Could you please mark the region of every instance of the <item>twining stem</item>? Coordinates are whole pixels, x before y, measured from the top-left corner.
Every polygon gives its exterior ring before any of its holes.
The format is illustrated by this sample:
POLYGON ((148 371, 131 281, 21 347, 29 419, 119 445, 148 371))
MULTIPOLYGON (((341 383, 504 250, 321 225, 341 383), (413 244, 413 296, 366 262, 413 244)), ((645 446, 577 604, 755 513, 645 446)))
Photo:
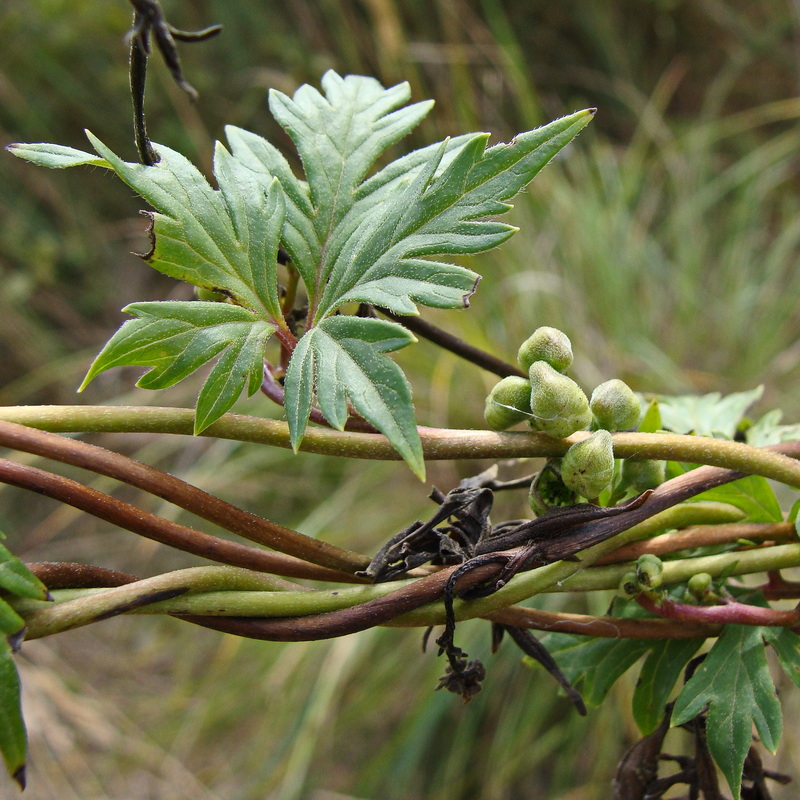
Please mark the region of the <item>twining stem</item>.
MULTIPOLYGON (((441 623, 443 616, 441 605, 418 607, 439 600, 451 568, 420 579, 330 590, 256 591, 249 586, 227 584, 218 586, 205 577, 213 575, 212 568, 205 568, 203 585, 180 583, 192 589, 192 593, 143 608, 137 613, 167 613, 183 615, 204 615, 203 624, 258 638, 299 640, 337 635, 335 626, 330 625, 337 613, 342 619, 340 625, 360 629, 377 624, 424 626, 441 623), (214 615, 289 618, 272 622, 268 619, 240 620, 213 619, 214 615), (398 616, 415 608, 413 613, 398 616)), ((529 582, 530 593, 559 590, 554 583, 581 569, 603 550, 614 549, 618 538, 582 553, 582 562, 567 561, 534 570, 516 578, 503 590, 504 602, 491 608, 484 608, 486 602, 501 594, 467 603, 459 602, 459 618, 470 618, 496 612, 513 601, 508 590, 523 578, 534 578, 529 582)), ((650 535, 653 531, 686 523, 695 524, 705 521, 723 521, 741 512, 718 504, 695 503, 671 508, 656 515, 622 535, 629 539, 650 535)), ((54 590, 53 595, 60 601, 81 601, 81 618, 91 621, 92 613, 100 614, 115 602, 117 589, 104 590, 54 590)), ((61 606, 37 609, 35 621, 28 620, 30 636, 47 635, 61 629, 59 625, 73 626, 68 611, 58 611, 55 623, 50 618, 61 606)), ((705 563, 702 570, 717 574, 731 564, 729 558, 717 556, 722 564, 705 563)), ((491 578, 496 570, 491 567, 467 576, 472 584, 491 578)), ((743 562, 742 571, 748 571, 746 557, 752 558, 752 552, 729 554, 743 562)), ((171 588, 176 583, 154 584, 150 578, 145 590, 171 588)), ((665 574, 676 565, 683 562, 667 562, 665 574)), ((690 575, 697 559, 687 559, 690 575)), ((20 611, 29 606, 17 604, 20 611)))
MULTIPOLYGON (((800 456, 800 441, 759 449, 739 442, 706 437, 661 433, 618 433, 613 435, 614 451, 617 458, 665 459, 718 466, 767 477, 800 489, 800 464, 793 459, 800 456)), ((194 411, 189 409, 146 407, 94 406, 18 406, 0 408, 0 419, 55 432, 142 432, 193 435, 194 411)), ((572 444, 589 436, 589 432, 579 432, 566 439, 557 439, 538 433, 447 429, 419 427, 425 460, 544 457, 562 456, 572 444)), ((305 451, 344 457, 380 460, 399 460, 400 456, 383 435, 313 428, 307 431, 299 448, 305 451)), ((226 414, 200 435, 291 448, 288 425, 282 421, 226 414)))
POLYGON ((212 560, 259 571, 295 577, 340 581, 353 581, 350 574, 318 566, 288 555, 268 551, 213 536, 157 516, 70 479, 29 466, 0 458, 0 482, 34 491, 72 506, 113 524, 169 546, 212 560))
POLYGON ((202 591, 209 588, 234 590, 245 589, 282 593, 299 589, 295 585, 274 577, 243 569, 215 566, 184 569, 137 581, 133 583, 106 590, 85 590, 81 595, 57 604, 45 604, 41 601, 20 601, 27 625, 26 639, 38 638, 78 627, 146 606, 148 600, 166 593, 172 593, 178 596, 190 591, 202 591))
POLYGON ((257 516, 185 482, 163 471, 115 452, 88 443, 0 420, 0 446, 34 454, 89 470, 124 482, 155 495, 245 538, 314 564, 347 572, 353 572, 365 568, 370 560, 364 556, 323 542, 257 516))
MULTIPOLYGON (((288 641, 328 638, 382 624, 405 627, 424 627, 444 623, 444 612, 440 605, 427 605, 440 597, 450 569, 420 579, 334 590, 305 590, 269 576, 256 574, 226 567, 207 567, 180 571, 110 589, 54 590, 56 605, 46 605, 41 601, 14 601, 14 608, 25 616, 29 639, 49 635, 108 617, 110 611, 156 591, 184 588, 184 593, 171 599, 133 606, 135 613, 192 616, 211 626, 252 637, 288 641), (357 624, 352 624, 347 612, 358 613, 357 624), (338 619, 345 628, 328 624, 338 619)), ((800 543, 664 563, 664 585, 681 582, 700 571, 716 576, 723 574, 738 575, 800 565, 800 543)), ((551 618, 552 627, 544 627, 542 613, 529 609, 512 610, 496 603, 500 591, 489 597, 458 604, 458 619, 485 617, 502 623, 596 635, 612 635, 607 626, 605 634, 597 633, 603 626, 623 624, 617 618, 574 617, 569 625, 556 620, 570 620, 570 616, 551 618), (598 620, 592 629, 577 629, 591 620, 598 620)), ((558 591, 581 591, 616 588, 627 567, 586 569, 571 580, 555 581, 555 575, 576 568, 571 562, 560 562, 526 573, 529 588, 534 585, 534 594, 558 591)), ((472 586, 488 579, 497 571, 493 564, 467 575, 472 586)), ((637 635, 659 639, 659 625, 649 631, 643 625, 637 635)), ((784 620, 773 620, 771 624, 797 624, 791 614, 784 620)), ((688 621, 718 623, 725 621, 711 617, 688 621)), ((502 599, 507 602, 520 592, 506 592, 502 599)), ((628 635, 627 629, 617 627, 618 635, 628 635)), ((700 628, 692 631, 690 638, 701 634, 700 628)), ((705 626, 702 635, 714 635, 705 626)), ((682 634, 674 633, 668 638, 682 638, 682 634)), ((508 586, 521 582, 518 576, 508 586)), ((751 624, 765 624, 759 618, 751 624)))
POLYGON ((774 523, 747 523, 738 522, 721 525, 711 525, 695 527, 678 532, 668 533, 642 541, 622 546, 596 563, 602 565, 636 560, 641 554, 648 553, 659 556, 692 548, 734 543, 740 540, 753 541, 773 541, 796 538, 795 526, 788 522, 774 523))

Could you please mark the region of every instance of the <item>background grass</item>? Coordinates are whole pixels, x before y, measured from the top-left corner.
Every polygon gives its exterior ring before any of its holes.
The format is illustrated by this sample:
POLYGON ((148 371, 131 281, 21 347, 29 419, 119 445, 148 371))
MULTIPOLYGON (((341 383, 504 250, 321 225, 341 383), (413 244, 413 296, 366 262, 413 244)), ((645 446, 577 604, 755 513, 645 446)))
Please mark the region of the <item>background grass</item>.
MULTIPOLYGON (((476 344, 511 359, 519 342, 541 323, 567 330, 577 350, 575 375, 587 388, 616 375, 640 389, 677 392, 745 389, 765 382, 764 408, 782 407, 791 421, 799 414, 798 210, 800 35, 795 4, 781 0, 746 2, 646 0, 521 3, 504 0, 297 0, 287 3, 164 2, 174 24, 187 29, 222 22, 226 31, 214 41, 181 49, 184 68, 202 97, 193 107, 154 58, 147 88, 150 134, 209 168, 212 143, 227 122, 251 129, 292 150, 266 110, 267 87, 290 92, 302 82, 317 83, 324 69, 374 75, 387 84, 409 79, 415 99, 436 97, 437 107, 404 147, 480 128, 502 139, 582 106, 601 109, 589 130, 519 198, 510 220, 523 230, 498 251, 468 261, 485 278, 469 311, 425 315, 476 344)), ((243 641, 166 620, 124 620, 26 645, 21 661, 32 750, 29 798, 233 799, 289 798, 606 798, 616 758, 635 735, 623 682, 607 705, 579 720, 543 675, 526 670, 509 644, 490 657, 486 624, 460 625, 458 641, 490 666, 486 689, 469 707, 433 689, 442 668, 433 653, 419 654, 419 632, 381 629, 331 642, 286 645, 243 641)), ((189 297, 188 289, 147 269, 130 251, 147 248, 139 203, 119 182, 99 171, 58 173, 40 170, 0 157, 0 349, 0 403, 75 402, 74 390, 93 355, 121 321, 120 307, 135 300, 189 297)), ((53 141, 83 148, 87 128, 133 160, 123 40, 131 15, 123 0, 7 0, 0 9, 0 141, 53 141)), ((426 492, 401 465, 350 464, 231 443, 134 436, 101 440, 284 524, 367 553, 412 519, 429 512, 426 492)), ((145 574, 194 562, 42 500, 5 489, 0 494, 0 522, 16 552, 29 560, 81 560, 145 574)), ((482 398, 494 380, 423 343, 398 356, 414 385, 420 420, 433 425, 481 426, 482 398)), ((103 375, 86 391, 85 402, 192 404, 196 383, 153 395, 132 388, 135 373, 120 369, 103 375)), ((428 478, 443 489, 483 464, 436 465, 428 478)), ((787 729, 781 767, 798 777, 796 730, 787 729)), ((278 415, 266 400, 256 398, 239 406, 248 413, 278 415)), ((520 499, 503 500, 503 515, 523 515, 520 499)), ((149 499, 147 508, 181 520, 186 516, 149 499)), ((13 792, 0 777, 0 796, 13 792)))

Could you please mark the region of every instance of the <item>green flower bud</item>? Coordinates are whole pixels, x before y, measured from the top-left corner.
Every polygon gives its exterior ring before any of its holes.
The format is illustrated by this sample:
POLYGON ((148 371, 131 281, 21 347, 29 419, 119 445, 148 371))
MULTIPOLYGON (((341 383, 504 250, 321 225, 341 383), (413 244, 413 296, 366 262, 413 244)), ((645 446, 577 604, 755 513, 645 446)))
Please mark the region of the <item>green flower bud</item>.
POLYGON ((590 402, 591 411, 597 423, 597 427, 611 431, 625 430, 637 427, 641 414, 641 408, 640 401, 628 385, 618 379, 612 379, 599 385, 592 394, 590 402))
POLYGON ((654 460, 633 460, 627 459, 623 461, 621 472, 621 480, 624 485, 638 492, 642 492, 648 489, 654 489, 665 481, 666 462, 654 460))
POLYGON ((694 575, 688 580, 687 585, 688 592, 698 601, 703 600, 711 588, 712 584, 712 576, 708 573, 701 572, 694 575))
POLYGON ((611 434, 607 431, 599 430, 586 439, 571 446, 562 459, 561 476, 566 486, 586 498, 595 498, 611 483, 614 472, 614 454, 611 434))
POLYGON ((517 357, 521 368, 528 371, 535 361, 543 361, 549 364, 557 371, 564 372, 572 364, 573 356, 571 343, 566 334, 556 328, 548 327, 540 327, 520 346, 517 357))
POLYGON ((636 565, 636 573, 637 579, 640 585, 649 589, 653 589, 657 588, 661 585, 662 581, 663 564, 659 558, 651 554, 645 554, 638 559, 636 565))
POLYGON ((574 381, 558 372, 548 363, 540 360, 533 363, 530 369, 531 398, 530 407, 533 418, 530 423, 534 429, 558 438, 566 437, 579 430, 584 429, 591 423, 591 413, 586 395, 574 381))
POLYGON ((637 574, 634 572, 629 572, 624 575, 619 584, 618 595, 624 598, 631 598, 640 593, 640 587, 637 578, 637 574))
POLYGON ((521 376, 508 376, 500 381, 495 385, 486 399, 484 416, 488 426, 494 430, 503 430, 529 418, 531 390, 530 382, 521 376))

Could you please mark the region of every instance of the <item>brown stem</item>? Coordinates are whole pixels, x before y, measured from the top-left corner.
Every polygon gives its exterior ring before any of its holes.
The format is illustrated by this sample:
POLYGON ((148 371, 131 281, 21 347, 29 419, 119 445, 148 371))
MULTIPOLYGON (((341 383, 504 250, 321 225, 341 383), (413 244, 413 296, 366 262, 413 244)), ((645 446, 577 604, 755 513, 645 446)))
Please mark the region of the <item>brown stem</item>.
POLYGON ((648 553, 660 556, 691 548, 731 543, 739 540, 760 541, 777 541, 796 537, 794 525, 787 523, 733 523, 692 527, 679 532, 669 533, 625 545, 595 562, 595 566, 600 566, 636 560, 639 556, 648 553))
POLYGON ((69 505, 127 530, 183 551, 226 564, 291 577, 342 582, 362 582, 352 575, 311 564, 292 556, 267 551, 219 538, 164 519, 72 480, 35 468, 0 458, 0 482, 31 490, 69 505))
POLYGON ((155 495, 245 538, 321 566, 351 573, 365 568, 369 561, 366 557, 323 542, 257 516, 223 500, 156 468, 122 455, 88 443, 0 420, 0 445, 72 465, 119 480, 155 495))
POLYGON ((644 595, 638 595, 637 602, 645 609, 662 618, 684 622, 702 622, 716 624, 729 624, 786 627, 794 627, 800 624, 800 606, 791 611, 780 611, 775 609, 745 604, 733 601, 711 606, 695 606, 676 602, 666 598, 657 602, 644 595))
POLYGON ((717 636, 721 629, 720 625, 697 622, 680 622, 664 619, 650 619, 615 617, 599 617, 588 615, 560 612, 551 612, 519 606, 512 606, 491 614, 485 617, 493 622, 544 631, 560 632, 608 638, 671 639, 698 638, 705 638, 717 636))

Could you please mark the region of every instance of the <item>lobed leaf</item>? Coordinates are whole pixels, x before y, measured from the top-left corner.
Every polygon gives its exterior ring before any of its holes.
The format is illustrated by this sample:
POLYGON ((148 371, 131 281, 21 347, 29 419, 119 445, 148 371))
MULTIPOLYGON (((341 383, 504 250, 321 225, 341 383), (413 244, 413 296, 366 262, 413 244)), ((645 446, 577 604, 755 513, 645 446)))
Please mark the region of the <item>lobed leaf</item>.
POLYGON ((672 725, 681 725, 708 708, 707 733, 709 750, 725 776, 736 800, 740 797, 743 765, 752 742, 753 724, 765 746, 774 754, 779 744, 782 730, 781 708, 767 664, 764 643, 767 629, 754 626, 727 625, 702 664, 686 684, 677 699, 673 710, 672 725))
POLYGON ((358 413, 385 435, 415 473, 422 479, 425 471, 421 444, 415 422, 410 388, 400 368, 383 354, 400 348, 416 340, 404 327, 388 321, 368 318, 337 316, 324 320, 301 338, 290 361, 285 380, 286 407, 292 444, 296 449, 302 439, 315 395, 321 411, 334 428, 343 429, 348 417, 348 400, 358 413))
POLYGON ((702 644, 703 639, 667 639, 654 642, 639 674, 632 701, 632 710, 634 718, 642 734, 646 736, 655 730, 663 718, 665 706, 674 687, 686 665, 702 644))
POLYGON ((581 693, 588 707, 600 705, 613 684, 652 647, 653 642, 648 640, 599 638, 569 634, 549 634, 541 639, 564 673, 574 685, 580 684, 581 693))
POLYGON ((763 395, 763 385, 752 390, 734 393, 724 396, 717 392, 701 395, 669 396, 659 396, 658 400, 663 426, 676 433, 693 433, 708 436, 721 435, 732 440, 747 409, 763 395))
POLYGON ((150 368, 136 384, 142 388, 153 389, 165 388, 179 382, 218 354, 222 355, 207 378, 199 395, 194 432, 199 433, 215 421, 232 406, 246 386, 248 395, 255 393, 262 382, 264 349, 267 340, 275 330, 275 325, 259 319, 250 310, 229 304, 198 301, 190 302, 138 302, 123 309, 137 318, 125 322, 104 347, 93 363, 82 385, 81 390, 97 375, 115 366, 146 366, 150 368))
MULTIPOLYGON (((413 271, 422 256, 479 253, 500 244, 515 232, 517 228, 485 218, 510 210, 511 206, 507 201, 525 186, 557 152, 573 139, 592 118, 592 111, 582 111, 518 136, 510 144, 500 144, 485 150, 488 134, 474 134, 455 150, 449 163, 442 169, 442 162, 448 149, 447 141, 430 150, 430 156, 411 177, 386 195, 377 212, 375 198, 368 195, 358 202, 342 220, 325 250, 321 273, 324 289, 315 315, 318 319, 347 301, 376 302, 381 295, 396 294, 397 302, 390 308, 408 314, 416 295, 405 287, 399 295, 397 286, 386 288, 397 275, 415 283, 413 271), (363 208, 367 203, 374 209, 368 215, 363 208)), ((447 265, 450 278, 460 269, 463 292, 458 305, 465 305, 464 294, 473 290, 477 276, 462 268, 447 265)))
POLYGON ((275 266, 285 211, 283 193, 276 179, 264 188, 221 145, 217 146, 215 157, 216 176, 221 189, 214 190, 199 171, 182 155, 164 146, 154 145, 161 161, 152 166, 124 162, 88 131, 87 133, 95 148, 108 162, 120 178, 151 204, 158 213, 152 214, 154 243, 153 250, 143 257, 154 268, 170 276, 229 296, 239 305, 257 311, 259 315, 277 322, 282 318, 279 305, 275 266))

